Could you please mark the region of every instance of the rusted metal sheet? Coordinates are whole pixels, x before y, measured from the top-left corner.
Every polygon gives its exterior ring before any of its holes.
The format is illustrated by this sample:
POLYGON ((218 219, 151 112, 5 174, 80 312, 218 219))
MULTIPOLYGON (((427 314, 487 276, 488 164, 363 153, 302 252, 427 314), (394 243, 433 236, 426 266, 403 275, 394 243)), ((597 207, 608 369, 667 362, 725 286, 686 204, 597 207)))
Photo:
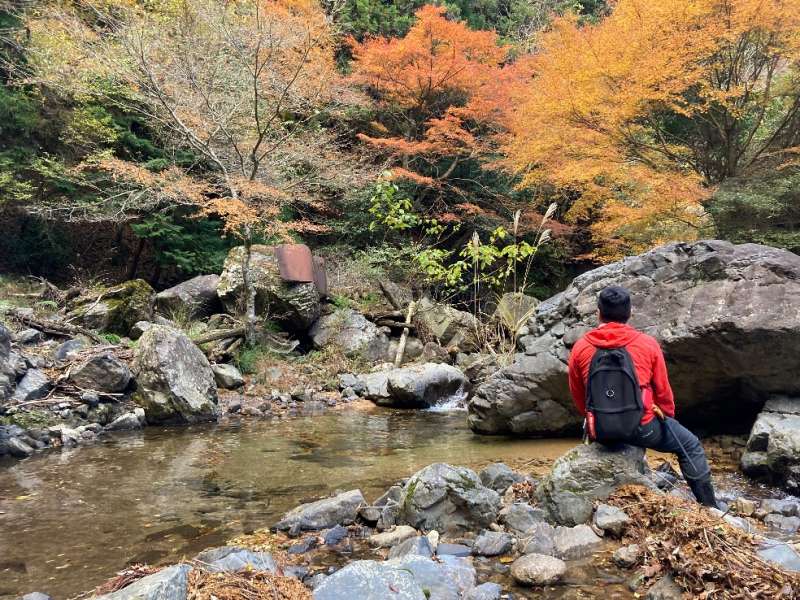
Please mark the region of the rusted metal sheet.
POLYGON ((321 297, 327 297, 328 289, 327 277, 324 258, 313 256, 314 282, 316 287, 321 297))
POLYGON ((323 297, 327 296, 327 278, 324 259, 320 257, 314 257, 310 249, 305 244, 284 244, 275 247, 275 255, 278 261, 280 276, 284 281, 294 283, 314 283, 319 293, 323 297))
POLYGON ((314 282, 313 256, 309 248, 303 244, 285 244, 275 247, 275 253, 278 261, 280 274, 281 278, 287 282, 301 283, 314 282))

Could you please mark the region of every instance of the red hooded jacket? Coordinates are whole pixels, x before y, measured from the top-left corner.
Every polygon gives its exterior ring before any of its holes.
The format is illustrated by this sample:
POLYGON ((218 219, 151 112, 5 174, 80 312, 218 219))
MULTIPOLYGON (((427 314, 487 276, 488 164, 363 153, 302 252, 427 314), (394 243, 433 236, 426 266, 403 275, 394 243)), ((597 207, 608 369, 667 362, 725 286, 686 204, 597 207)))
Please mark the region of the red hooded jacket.
POLYGON ((641 424, 649 423, 654 417, 653 404, 657 405, 667 416, 674 417, 675 409, 673 393, 669 381, 663 353, 657 341, 650 336, 640 332, 629 325, 615 322, 608 322, 589 332, 576 343, 571 352, 568 365, 570 389, 576 406, 581 415, 586 413, 586 386, 591 362, 597 348, 612 348, 625 346, 632 358, 642 390, 644 413, 641 424))

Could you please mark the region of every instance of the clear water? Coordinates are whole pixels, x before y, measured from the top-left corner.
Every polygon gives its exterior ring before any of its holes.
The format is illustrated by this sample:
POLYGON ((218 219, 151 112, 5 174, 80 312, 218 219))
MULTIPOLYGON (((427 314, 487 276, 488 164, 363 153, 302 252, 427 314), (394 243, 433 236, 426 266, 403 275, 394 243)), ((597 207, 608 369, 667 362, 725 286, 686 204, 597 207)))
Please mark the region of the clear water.
POLYGON ((477 467, 493 461, 534 464, 552 460, 574 445, 574 440, 520 440, 475 436, 465 426, 465 412, 397 411, 376 410, 369 412, 332 412, 318 416, 226 426, 150 429, 109 439, 92 446, 35 456, 22 462, 0 465, 0 599, 13 598, 33 590, 48 592, 58 600, 89 590, 132 562, 169 563, 240 534, 273 524, 286 509, 337 490, 360 488, 368 499, 374 499, 390 484, 428 464, 441 461, 477 467))

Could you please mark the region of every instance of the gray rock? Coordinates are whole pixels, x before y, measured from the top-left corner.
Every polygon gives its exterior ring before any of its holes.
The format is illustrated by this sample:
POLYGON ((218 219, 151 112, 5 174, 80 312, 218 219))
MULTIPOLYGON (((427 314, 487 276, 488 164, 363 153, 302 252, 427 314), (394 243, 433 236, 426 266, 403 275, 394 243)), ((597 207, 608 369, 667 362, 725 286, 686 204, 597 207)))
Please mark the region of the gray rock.
POLYGON ((800 491, 800 415, 795 412, 795 404, 800 407, 800 399, 774 398, 767 403, 753 425, 741 463, 743 471, 749 476, 772 484, 779 485, 793 492, 800 491))
POLYGON ((624 530, 630 522, 630 518, 622 509, 605 504, 598 505, 594 515, 594 524, 600 529, 617 537, 621 536, 624 530))
POLYGON ((143 334, 154 325, 149 321, 137 321, 131 328, 128 335, 131 340, 136 340, 140 339, 143 334))
POLYGON ((188 565, 182 564, 168 567, 154 574, 142 578, 131 584, 113 593, 98 597, 99 600, 185 600, 187 596, 188 580, 188 575, 192 568, 188 565))
POLYGON ((228 364, 212 364, 211 367, 217 386, 226 389, 236 389, 244 385, 244 379, 241 372, 234 365, 228 364))
POLYGON ((467 381, 463 373, 458 369, 450 365, 435 363, 424 363, 373 373, 364 374, 359 376, 363 389, 362 395, 379 405, 401 408, 426 408, 464 398, 467 381))
POLYGON ((333 345, 349 357, 360 357, 372 362, 378 362, 389 360, 389 353, 390 339, 375 324, 353 309, 345 308, 319 318, 312 327, 309 334, 315 347, 322 348, 333 345))
POLYGON ((70 381, 75 385, 80 388, 101 392, 117 393, 122 392, 129 386, 132 378, 131 372, 127 365, 110 353, 104 353, 91 357, 79 365, 70 372, 70 381))
POLYGON ((369 539, 369 543, 373 546, 378 548, 393 547, 400 544, 405 541, 416 536, 417 532, 414 528, 407 525, 400 525, 389 531, 373 535, 369 539))
POLYGON ((89 345, 81 338, 73 338, 62 343, 52 352, 53 359, 60 362, 69 360, 75 356, 82 350, 89 345))
MULTIPOLYGON (((320 315, 321 307, 319 294, 314 283, 290 283, 282 280, 274 246, 253 245, 251 250, 250 275, 256 291, 256 308, 257 314, 271 319, 294 331, 307 331, 320 315)), ((240 314, 244 305, 244 284, 242 274, 242 266, 245 256, 245 248, 240 246, 230 250, 224 264, 217 289, 218 296, 229 313, 240 314)))
POLYGON ((438 543, 436 552, 440 556, 451 556, 464 558, 472 555, 471 548, 468 546, 463 544, 449 543, 438 543))
POLYGON ((475 538, 472 549, 472 554, 480 556, 495 556, 505 554, 512 550, 514 543, 514 538, 508 533, 484 530, 475 538))
POLYGON ((196 319, 206 317, 220 311, 222 307, 217 294, 217 288, 220 277, 215 274, 198 276, 155 294, 155 306, 158 311, 168 316, 180 314, 190 319, 196 319))
POLYGON ((47 594, 40 592, 34 592, 23 595, 21 600, 51 600, 51 596, 47 594))
POLYGON ((642 554, 642 550, 638 544, 631 544, 617 549, 612 556, 612 561, 618 566, 622 568, 630 568, 636 565, 641 560, 642 554))
POLYGON ((72 303, 68 318, 88 328, 112 333, 122 336, 127 336, 130 330, 137 321, 149 321, 152 316, 152 303, 154 291, 148 283, 140 279, 134 279, 103 290, 97 294, 87 297, 81 297, 72 303))
POLYGON ((225 546, 204 550, 193 559, 202 565, 203 569, 210 572, 238 572, 246 569, 273 573, 277 572, 277 565, 270 553, 262 552, 254 552, 237 546, 225 546))
POLYGON ((52 386, 52 382, 44 372, 38 369, 29 369, 24 376, 18 383, 11 399, 16 402, 24 402, 41 399, 46 396, 52 386))
POLYGON ((348 529, 339 525, 337 525, 325 532, 323 538, 323 543, 328 546, 333 546, 337 545, 347 538, 349 534, 348 529))
POLYGON ((15 336, 15 341, 19 344, 25 345, 36 344, 44 340, 44 336, 42 332, 36 329, 30 328, 18 332, 15 336))
POLYGON ((771 539, 765 539, 758 548, 758 555, 761 559, 769 562, 787 571, 796 572, 800 572, 800 556, 793 546, 785 542, 771 539))
POLYGON ((425 594, 430 600, 460 600, 466 592, 475 587, 476 572, 469 559, 446 555, 438 557, 434 560, 426 556, 408 555, 401 558, 388 560, 385 564, 410 571, 414 578, 425 594))
POLYGON ((132 369, 137 379, 137 389, 133 399, 145 410, 148 423, 172 422, 195 422, 215 420, 219 413, 216 384, 209 362, 201 350, 183 333, 163 326, 154 326, 142 336, 136 349, 132 369))
POLYGON ((443 346, 447 348, 454 348, 459 351, 468 352, 477 351, 480 347, 478 332, 480 328, 480 323, 472 314, 458 310, 448 305, 434 302, 429 297, 424 297, 417 304, 414 319, 422 329, 436 339, 443 346))
POLYGON ((542 509, 531 507, 529 503, 516 502, 502 509, 500 513, 500 522, 504 524, 511 532, 521 536, 524 535, 538 524, 546 520, 547 515, 542 509))
POLYGON ((309 530, 319 530, 341 525, 351 524, 355 521, 360 507, 367 504, 360 490, 352 490, 330 498, 326 498, 318 501, 301 505, 285 514, 281 520, 274 527, 279 530, 292 530, 296 531, 309 530))
POLYGON ((132 430, 142 428, 146 422, 145 414, 144 410, 140 408, 136 408, 134 411, 125 413, 116 418, 104 428, 108 430, 132 430))
POLYGON ((502 592, 502 586, 492 582, 487 582, 482 584, 481 584, 471 590, 464 596, 464 600, 500 600, 502 592))
POLYGON ((681 589, 670 575, 666 575, 660 579, 653 585, 649 589, 644 600, 682 600, 683 594, 681 589))
POLYGON ((349 563, 343 568, 319 582, 314 589, 314 600, 323 600, 386 600, 388 594, 387 590, 391 590, 391 599, 396 600, 426 600, 426 596, 410 571, 389 564, 366 560, 362 560, 349 563))
POLYGON ((500 507, 500 498, 497 493, 482 485, 477 475, 471 470, 442 463, 435 463, 424 468, 410 477, 403 490, 403 500, 401 504, 400 520, 418 529, 439 531, 445 533, 459 533, 487 527, 495 521, 500 507))
POLYGON ((800 502, 796 499, 789 498, 785 499, 765 499, 761 501, 759 508, 760 511, 768 514, 772 513, 779 514, 786 516, 800 516, 800 502))
POLYGON ((341 390, 348 388, 352 389, 357 395, 361 395, 365 390, 365 385, 356 374, 349 373, 339 375, 339 386, 341 390))
POLYGON ((623 446, 613 449, 597 444, 577 446, 556 460, 548 476, 541 480, 536 492, 539 499, 539 504, 556 523, 570 526, 588 522, 592 515, 593 501, 605 499, 619 486, 627 484, 637 484, 652 488, 653 484, 646 476, 647 466, 644 460, 644 449, 631 446, 623 446))
POLYGON ((380 518, 382 513, 382 507, 376 506, 366 506, 359 509, 358 517, 363 521, 371 526, 375 526, 380 518))
POLYGON ((771 514, 766 517, 764 521, 767 526, 785 533, 796 533, 800 528, 800 517, 791 517, 775 514, 771 514))
POLYGON ((486 486, 502 495, 513 484, 521 481, 525 478, 514 471, 509 467, 503 463, 494 463, 489 465, 481 471, 480 476, 482 483, 486 486))
POLYGON ((561 560, 557 558, 549 556, 536 554, 528 554, 517 559, 511 566, 511 575, 519 584, 527 586, 546 586, 558 583, 562 579, 566 572, 566 564, 561 560))
POLYGON ((596 535, 590 526, 586 525, 578 525, 574 527, 557 527, 555 531, 554 540, 554 547, 556 556, 565 560, 572 560, 585 557, 591 555, 602 543, 602 539, 596 535))
POLYGON ((456 358, 456 365, 460 368, 471 383, 476 384, 484 381, 498 369, 498 359, 497 355, 492 354, 470 353, 471 354, 459 353, 456 358))
POLYGON ((536 524, 526 532, 526 537, 524 541, 524 554, 539 554, 555 556, 555 529, 551 524, 544 522, 536 524))
POLYGON ((429 557, 433 556, 434 551, 427 537, 423 536, 416 536, 410 538, 391 548, 388 555, 388 559, 400 558, 411 555, 429 557))
POLYGON ((469 403, 469 424, 476 432, 497 434, 560 435, 579 432, 582 417, 574 411, 565 375, 567 351, 579 334, 596 324, 596 295, 603 288, 613 283, 631 289, 634 305, 632 325, 656 338, 664 349, 680 418, 685 424, 739 422, 756 413, 766 396, 778 394, 800 397, 800 379, 793 375, 798 371, 800 357, 792 350, 800 346, 800 315, 795 300, 800 294, 800 257, 788 251, 754 244, 735 245, 724 241, 701 241, 667 245, 579 275, 564 292, 540 303, 528 324, 533 340, 543 337, 543 343, 534 349, 527 345, 529 354, 518 355, 513 363, 479 385, 469 403), (747 389, 732 402, 730 389, 747 389))
POLYGON ((16 458, 24 458, 29 456, 34 453, 34 448, 24 441, 17 437, 12 437, 2 442, 1 442, 5 447, 7 453, 16 458))

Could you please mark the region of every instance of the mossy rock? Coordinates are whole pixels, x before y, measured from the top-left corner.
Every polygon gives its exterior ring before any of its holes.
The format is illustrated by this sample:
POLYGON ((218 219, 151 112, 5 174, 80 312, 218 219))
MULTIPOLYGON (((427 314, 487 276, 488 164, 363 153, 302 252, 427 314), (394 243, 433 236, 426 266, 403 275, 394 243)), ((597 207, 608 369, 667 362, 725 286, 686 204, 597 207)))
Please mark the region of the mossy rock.
POLYGON ((81 298, 69 313, 69 318, 74 318, 84 326, 96 330, 126 336, 137 321, 149 321, 153 314, 153 300, 155 292, 148 283, 140 279, 134 279, 106 289, 89 297, 81 298))

